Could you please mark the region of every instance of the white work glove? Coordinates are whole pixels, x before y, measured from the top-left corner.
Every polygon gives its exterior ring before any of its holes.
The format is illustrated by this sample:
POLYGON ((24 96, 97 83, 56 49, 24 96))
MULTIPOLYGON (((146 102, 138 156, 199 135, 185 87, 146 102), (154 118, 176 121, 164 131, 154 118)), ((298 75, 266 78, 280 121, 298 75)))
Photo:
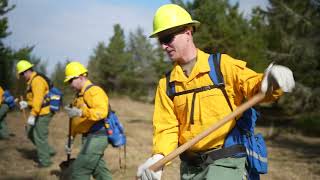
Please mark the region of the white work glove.
POLYGON ((27 102, 22 100, 22 101, 19 102, 20 110, 24 109, 28 107, 28 103, 27 102))
POLYGON ((64 108, 67 112, 69 117, 71 118, 76 117, 81 117, 82 115, 82 110, 78 108, 74 107, 71 108, 67 106, 64 107, 64 108))
POLYGON ((261 91, 264 93, 266 93, 269 89, 270 88, 276 84, 272 84, 277 82, 276 86, 278 86, 285 92, 292 92, 293 88, 295 87, 295 83, 292 71, 288 68, 284 66, 278 65, 274 65, 272 62, 265 71, 263 81, 262 79, 261 87, 261 91))
POLYGON ((70 147, 68 147, 68 140, 66 141, 65 146, 65 151, 67 154, 71 154, 73 143, 73 138, 71 138, 70 143, 70 147))
POLYGON ((27 120, 27 123, 32 126, 36 125, 35 124, 35 116, 31 115, 30 114, 27 120))
POLYGON ((163 169, 156 171, 158 172, 154 172, 149 169, 149 167, 155 163, 163 158, 164 156, 160 154, 156 154, 146 160, 143 164, 138 167, 137 176, 140 180, 161 180, 162 170, 163 169))

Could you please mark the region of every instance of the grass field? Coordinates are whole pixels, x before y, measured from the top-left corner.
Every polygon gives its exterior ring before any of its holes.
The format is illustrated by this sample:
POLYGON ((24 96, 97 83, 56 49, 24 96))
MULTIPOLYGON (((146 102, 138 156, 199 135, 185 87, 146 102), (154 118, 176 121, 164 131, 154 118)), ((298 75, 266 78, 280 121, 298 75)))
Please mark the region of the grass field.
MULTIPOLYGON (((0 141, 0 180, 43 180, 54 180, 59 179, 60 170, 59 163, 65 160, 64 145, 67 139, 68 125, 68 118, 64 112, 57 113, 54 117, 50 126, 49 142, 54 146, 58 153, 54 158, 54 165, 46 169, 38 169, 35 162, 36 156, 36 152, 34 147, 28 140, 25 135, 23 115, 19 112, 12 112, 8 114, 7 121, 11 132, 16 135, 7 140, 0 141)), ((257 130, 268 136, 267 141, 269 157, 269 174, 261 176, 263 180, 271 179, 278 180, 288 179, 299 180, 306 180, 320 179, 320 138, 305 137, 297 133, 293 133, 284 131, 280 128, 275 128, 271 136, 269 127, 259 127, 257 130)), ((110 100, 112 106, 119 116, 125 127, 128 141, 127 148, 126 169, 120 169, 119 164, 119 150, 109 146, 105 153, 105 158, 108 166, 113 174, 113 179, 118 180, 130 180, 134 179, 138 165, 144 162, 151 155, 152 137, 152 120, 153 105, 139 102, 133 101, 128 98, 114 98, 110 100)), ((173 163, 165 168, 163 175, 163 180, 175 180, 179 179, 179 159, 175 159, 173 163)), ((79 144, 80 138, 77 137, 73 151, 72 156, 75 157, 79 150, 79 144)), ((122 164, 124 160, 122 156, 122 164)))

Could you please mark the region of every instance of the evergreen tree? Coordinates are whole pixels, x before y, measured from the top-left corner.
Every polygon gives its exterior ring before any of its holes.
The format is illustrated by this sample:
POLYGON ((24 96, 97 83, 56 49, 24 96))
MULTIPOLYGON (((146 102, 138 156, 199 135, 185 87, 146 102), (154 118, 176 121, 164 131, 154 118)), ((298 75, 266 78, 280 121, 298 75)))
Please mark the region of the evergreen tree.
POLYGON ((102 72, 99 66, 100 66, 100 64, 105 58, 106 60, 106 48, 107 48, 104 43, 105 42, 99 42, 97 46, 94 50, 93 56, 92 54, 90 57, 90 59, 88 65, 88 69, 89 73, 88 74, 91 79, 96 83, 100 85, 103 85, 99 83, 104 81, 102 72))
POLYGON ((15 6, 9 6, 8 4, 8 0, 0 0, 0 85, 4 88, 9 88, 12 84, 12 79, 13 79, 12 75, 12 71, 14 64, 12 57, 12 50, 3 43, 3 39, 4 39, 10 35, 11 33, 7 31, 8 29, 8 20, 5 16, 10 10, 14 9, 15 6))
POLYGON ((315 1, 313 0, 307 1, 291 0, 270 0, 270 6, 267 11, 262 11, 266 16, 268 24, 268 31, 266 39, 268 43, 268 57, 277 63, 289 66, 294 72, 297 81, 310 87, 319 87, 320 73, 319 49, 320 43, 320 29, 319 27, 320 23, 319 0, 315 1))
POLYGON ((114 27, 114 35, 110 39, 109 45, 105 48, 103 43, 99 43, 94 55, 92 56, 89 64, 90 69, 97 68, 97 74, 93 76, 99 75, 97 80, 99 84, 103 87, 108 90, 115 91, 124 91, 128 88, 125 83, 127 78, 131 77, 131 70, 129 67, 128 62, 130 57, 129 56, 125 49, 125 40, 124 33, 120 25, 116 24, 114 27))
POLYGON ((32 53, 34 46, 30 47, 28 47, 22 48, 17 51, 13 51, 12 58, 13 59, 12 62, 14 62, 13 66, 11 69, 11 77, 13 77, 12 80, 13 83, 15 88, 14 92, 18 94, 24 94, 26 88, 26 84, 24 79, 19 77, 16 73, 16 63, 20 60, 27 60, 31 63, 34 64, 33 70, 34 70, 40 73, 44 74, 48 76, 46 71, 47 63, 45 62, 41 62, 41 59, 33 55, 32 54, 32 53))
POLYGON ((211 53, 215 52, 226 53, 237 59, 242 59, 248 62, 250 67, 256 70, 260 70, 265 68, 267 63, 264 51, 266 46, 263 40, 263 36, 252 26, 250 21, 244 18, 242 13, 239 13, 238 4, 233 6, 226 0, 218 0, 214 1, 210 0, 196 0, 192 2, 183 3, 181 0, 179 1, 172 1, 179 4, 188 10, 194 19, 200 21, 201 24, 194 36, 197 47, 198 47, 206 52, 211 53))
POLYGON ((153 66, 153 62, 155 61, 154 50, 152 45, 147 37, 143 33, 143 29, 139 28, 134 32, 129 33, 128 52, 131 58, 128 65, 132 71, 133 76, 128 79, 128 83, 129 83, 131 87, 134 87, 133 92, 140 95, 147 95, 152 92, 155 86, 157 80, 157 76, 153 66))
POLYGON ((67 61, 64 63, 58 62, 55 66, 54 70, 51 76, 51 79, 55 87, 56 87, 64 91, 66 88, 66 84, 64 83, 65 75, 65 70, 66 64, 69 62, 67 61))

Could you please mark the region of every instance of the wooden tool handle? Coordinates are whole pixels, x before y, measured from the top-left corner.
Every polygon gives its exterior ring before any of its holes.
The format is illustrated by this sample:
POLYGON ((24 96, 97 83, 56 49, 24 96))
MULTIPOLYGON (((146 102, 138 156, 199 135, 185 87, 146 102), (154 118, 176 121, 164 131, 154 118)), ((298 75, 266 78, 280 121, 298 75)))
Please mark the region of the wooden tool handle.
POLYGON ((186 143, 180 146, 162 159, 157 162, 148 168, 151 170, 155 172, 161 169, 164 165, 170 161, 171 161, 176 157, 185 151, 216 130, 231 120, 235 118, 251 107, 260 102, 265 96, 265 94, 261 93, 259 93, 240 106, 231 113, 225 117, 217 123, 213 125, 206 130, 201 133, 186 143))
MULTIPOLYGON (((27 117, 26 114, 25 109, 22 109, 22 110, 24 121, 27 121, 27 117)), ((20 97, 20 101, 23 101, 24 99, 22 95, 20 97)))

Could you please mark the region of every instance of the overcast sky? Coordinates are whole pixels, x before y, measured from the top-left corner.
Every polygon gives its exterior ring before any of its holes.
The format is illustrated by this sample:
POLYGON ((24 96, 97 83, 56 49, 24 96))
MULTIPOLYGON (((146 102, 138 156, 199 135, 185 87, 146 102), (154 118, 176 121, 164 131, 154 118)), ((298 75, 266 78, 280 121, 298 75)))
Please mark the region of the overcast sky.
MULTIPOLYGON (((26 46, 36 45, 33 54, 43 60, 48 61, 50 65, 47 69, 51 73, 54 66, 58 61, 62 62, 67 59, 80 61, 86 65, 88 61, 89 56, 93 54, 93 50, 97 45, 98 42, 103 41, 108 44, 109 39, 113 34, 113 25, 119 23, 124 30, 126 34, 137 29, 139 26, 143 28, 146 35, 150 34, 152 30, 152 22, 153 16, 157 8, 164 4, 170 3, 170 0, 10 0, 10 4, 15 4, 16 8, 7 14, 9 21, 9 31, 13 33, 5 40, 5 44, 17 50, 18 49, 26 46)), ((248 14, 251 8, 256 6, 267 7, 267 0, 240 0, 240 10, 248 14)), ((237 2, 239 0, 231 0, 231 3, 237 2)))

